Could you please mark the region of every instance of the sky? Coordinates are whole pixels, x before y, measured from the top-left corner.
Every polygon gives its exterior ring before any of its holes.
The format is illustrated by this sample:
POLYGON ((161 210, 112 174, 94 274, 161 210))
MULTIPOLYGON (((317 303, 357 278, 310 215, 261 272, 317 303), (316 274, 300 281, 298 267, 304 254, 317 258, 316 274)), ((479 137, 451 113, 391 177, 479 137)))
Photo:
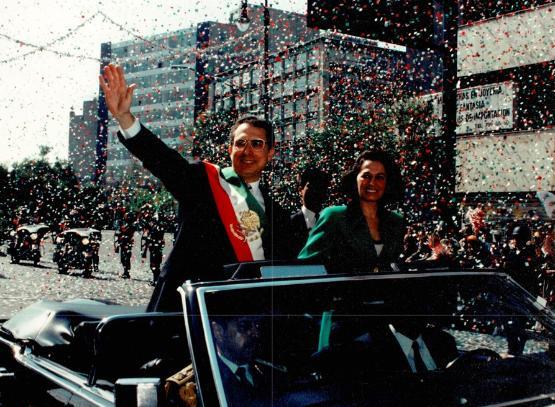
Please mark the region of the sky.
MULTIPOLYGON (((98 81, 100 44, 104 42, 117 42, 164 32, 189 27, 202 21, 213 21, 228 22, 230 12, 240 7, 240 0, 80 0, 14 0, 0 2, 0 85, 3 93, 0 99, 0 164, 7 166, 24 159, 38 157, 39 145, 47 145, 53 148, 48 156, 49 160, 67 159, 69 116, 72 107, 78 115, 82 112, 82 102, 98 96, 98 81), (97 13, 107 15, 111 21, 97 13)), ((270 7, 306 14, 306 0, 275 0, 269 2, 270 7)))

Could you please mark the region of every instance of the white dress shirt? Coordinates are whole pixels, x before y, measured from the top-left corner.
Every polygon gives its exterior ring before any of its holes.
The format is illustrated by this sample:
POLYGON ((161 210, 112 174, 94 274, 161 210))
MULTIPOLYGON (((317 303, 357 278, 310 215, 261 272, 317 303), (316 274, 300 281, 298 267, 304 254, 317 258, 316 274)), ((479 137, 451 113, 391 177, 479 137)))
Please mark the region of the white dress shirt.
POLYGON ((125 139, 127 139, 136 136, 140 131, 141 125, 140 127, 140 122, 137 117, 136 119, 135 117, 134 123, 127 129, 123 129, 120 125, 119 128, 120 132, 121 132, 125 139))
POLYGON ((301 209, 302 212, 304 216, 305 223, 307 227, 309 230, 313 228, 316 222, 316 213, 310 210, 303 205, 301 209))
MULTIPOLYGON (((237 370, 241 367, 245 369, 245 376, 247 380, 252 386, 254 383, 253 377, 248 364, 240 365, 237 364, 228 359, 220 353, 218 353, 218 355, 221 359, 224 364, 236 375, 237 375, 237 370)), ((237 378, 241 379, 240 377, 237 378)))
MULTIPOLYGON (((390 324, 389 327, 391 331, 397 340, 411 368, 412 372, 416 372, 416 369, 414 359, 414 354, 412 348, 413 340, 396 331, 393 325, 390 324)), ((421 335, 416 338, 422 360, 424 364, 428 370, 433 370, 438 369, 421 335)))

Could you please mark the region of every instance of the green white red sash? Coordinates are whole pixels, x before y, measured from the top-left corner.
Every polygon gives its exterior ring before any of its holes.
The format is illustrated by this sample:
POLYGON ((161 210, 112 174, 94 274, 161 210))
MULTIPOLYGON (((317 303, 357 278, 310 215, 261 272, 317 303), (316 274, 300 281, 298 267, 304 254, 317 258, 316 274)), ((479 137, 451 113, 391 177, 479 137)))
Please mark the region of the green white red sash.
POLYGON ((238 262, 258 260, 264 260, 264 252, 262 242, 262 220, 257 213, 260 208, 251 208, 247 203, 247 198, 250 193, 243 182, 230 170, 230 172, 238 182, 232 182, 229 176, 227 181, 219 167, 213 164, 206 162, 202 162, 205 166, 210 186, 218 211, 221 220, 225 228, 227 235, 236 255, 238 262))

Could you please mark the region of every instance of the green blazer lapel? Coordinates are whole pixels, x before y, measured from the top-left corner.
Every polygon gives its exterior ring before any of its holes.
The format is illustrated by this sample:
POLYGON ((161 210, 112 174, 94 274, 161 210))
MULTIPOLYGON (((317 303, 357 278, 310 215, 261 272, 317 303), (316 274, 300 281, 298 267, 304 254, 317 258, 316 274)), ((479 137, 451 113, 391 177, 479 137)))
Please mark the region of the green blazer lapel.
POLYGON ((349 204, 347 211, 346 234, 351 243, 351 245, 362 258, 367 259, 368 261, 377 259, 377 254, 367 225, 361 210, 357 205, 349 204))
POLYGON ((395 246, 397 245, 395 233, 396 231, 397 224, 396 220, 390 211, 386 210, 382 210, 380 214, 380 232, 384 245, 382 253, 380 257, 385 258, 389 258, 397 249, 395 246))

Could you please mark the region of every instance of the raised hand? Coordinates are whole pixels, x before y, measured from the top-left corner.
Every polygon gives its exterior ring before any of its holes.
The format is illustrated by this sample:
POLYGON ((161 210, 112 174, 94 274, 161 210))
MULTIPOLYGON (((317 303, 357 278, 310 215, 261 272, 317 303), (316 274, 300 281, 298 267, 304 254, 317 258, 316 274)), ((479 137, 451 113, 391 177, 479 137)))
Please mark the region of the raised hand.
POLYGON ((123 70, 121 67, 110 64, 104 68, 104 74, 99 76, 100 85, 104 93, 107 106, 111 114, 119 123, 121 127, 125 129, 130 127, 134 121, 134 117, 130 111, 132 100, 133 92, 136 87, 134 84, 128 86, 126 82, 123 70))

